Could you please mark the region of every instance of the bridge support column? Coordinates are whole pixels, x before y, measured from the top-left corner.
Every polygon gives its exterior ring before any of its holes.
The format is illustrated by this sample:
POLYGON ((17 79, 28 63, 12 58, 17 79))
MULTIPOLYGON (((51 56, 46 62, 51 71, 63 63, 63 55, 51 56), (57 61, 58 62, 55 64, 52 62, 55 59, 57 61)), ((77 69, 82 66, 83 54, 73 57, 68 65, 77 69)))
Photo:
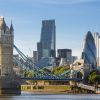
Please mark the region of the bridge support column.
POLYGON ((20 95, 21 93, 21 89, 20 85, 17 81, 13 80, 15 79, 8 76, 5 77, 5 76, 2 77, 0 77, 0 95, 4 95, 11 94, 12 96, 12 94, 16 95, 20 95))

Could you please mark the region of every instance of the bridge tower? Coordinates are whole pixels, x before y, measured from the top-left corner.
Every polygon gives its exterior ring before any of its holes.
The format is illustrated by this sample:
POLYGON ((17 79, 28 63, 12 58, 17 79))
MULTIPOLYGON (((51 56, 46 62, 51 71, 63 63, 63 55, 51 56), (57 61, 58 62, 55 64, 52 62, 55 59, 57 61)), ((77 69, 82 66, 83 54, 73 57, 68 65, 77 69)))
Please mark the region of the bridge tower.
POLYGON ((15 74, 13 70, 13 51, 14 35, 14 31, 12 23, 11 24, 10 29, 6 24, 4 19, 5 18, 1 16, 0 19, 0 94, 20 94, 20 84, 15 80, 18 80, 18 78, 15 74))

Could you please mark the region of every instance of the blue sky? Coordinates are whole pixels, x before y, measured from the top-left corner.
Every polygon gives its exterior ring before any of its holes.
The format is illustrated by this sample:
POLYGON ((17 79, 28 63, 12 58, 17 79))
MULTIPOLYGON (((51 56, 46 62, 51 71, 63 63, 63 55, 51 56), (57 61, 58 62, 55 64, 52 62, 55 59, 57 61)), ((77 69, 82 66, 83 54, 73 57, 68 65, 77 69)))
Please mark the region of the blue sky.
POLYGON ((41 30, 41 21, 46 19, 55 19, 56 23, 56 43, 57 43, 56 47, 59 48, 68 48, 73 50, 73 55, 80 56, 82 50, 82 46, 85 35, 89 30, 93 32, 100 32, 100 0, 0 0, 0 15, 5 17, 5 18, 7 25, 10 25, 11 20, 12 20, 15 32, 14 35, 16 36, 14 37, 15 43, 22 52, 27 55, 32 56, 32 51, 35 50, 36 50, 36 43, 39 42, 40 38, 41 30))

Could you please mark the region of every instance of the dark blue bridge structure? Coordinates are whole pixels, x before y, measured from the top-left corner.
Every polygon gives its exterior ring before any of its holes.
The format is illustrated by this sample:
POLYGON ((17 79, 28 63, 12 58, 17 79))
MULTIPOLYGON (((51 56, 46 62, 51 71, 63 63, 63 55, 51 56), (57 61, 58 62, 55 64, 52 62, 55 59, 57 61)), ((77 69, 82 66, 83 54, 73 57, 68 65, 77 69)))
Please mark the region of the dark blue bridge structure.
MULTIPOLYGON (((13 45, 13 46, 18 53, 21 59, 20 59, 16 57, 14 57, 14 63, 21 67, 21 69, 23 69, 25 71, 32 71, 36 73, 31 77, 26 77, 22 75, 20 75, 20 79, 23 80, 49 80, 52 81, 50 80, 57 81, 78 81, 76 82, 82 81, 82 78, 72 78, 71 75, 71 70, 68 70, 61 74, 55 74, 51 73, 47 72, 49 73, 46 72, 35 64, 34 65, 33 61, 23 54, 17 47, 18 46, 13 45)), ((74 75, 75 74, 80 71, 74 71, 72 74, 74 75)))
POLYGON ((74 81, 78 82, 82 81, 82 79, 74 78, 59 78, 61 79, 57 78, 59 79, 55 78, 33 78, 21 77, 22 80, 32 80, 37 81, 38 80, 51 81, 74 81))

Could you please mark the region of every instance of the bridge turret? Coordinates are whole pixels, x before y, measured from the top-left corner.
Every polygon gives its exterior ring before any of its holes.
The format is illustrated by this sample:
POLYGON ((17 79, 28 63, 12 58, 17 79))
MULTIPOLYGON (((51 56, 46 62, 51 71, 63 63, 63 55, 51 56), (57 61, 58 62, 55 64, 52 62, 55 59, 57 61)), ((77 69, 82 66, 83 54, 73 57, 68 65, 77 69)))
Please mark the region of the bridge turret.
POLYGON ((10 31, 12 35, 14 32, 14 30, 13 25, 11 20, 10 31))
POLYGON ((5 25, 4 17, 2 16, 0 16, 0 30, 1 30, 5 29, 6 23, 5 25))
POLYGON ((6 24, 4 20, 4 17, 2 16, 0 16, 0 37, 3 33, 4 35, 4 33, 6 29, 6 24))

